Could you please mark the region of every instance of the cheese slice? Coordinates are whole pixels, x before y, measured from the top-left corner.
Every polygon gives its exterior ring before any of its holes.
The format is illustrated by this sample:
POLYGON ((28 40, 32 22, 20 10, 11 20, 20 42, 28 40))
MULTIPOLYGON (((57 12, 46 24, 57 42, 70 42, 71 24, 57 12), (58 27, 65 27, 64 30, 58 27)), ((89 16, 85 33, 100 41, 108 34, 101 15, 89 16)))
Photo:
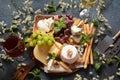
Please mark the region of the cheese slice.
POLYGON ((33 51, 33 54, 35 58, 45 65, 47 65, 47 60, 46 59, 49 53, 50 47, 46 45, 44 46, 38 47, 40 46, 36 45, 33 51))
POLYGON ((33 52, 35 58, 39 61, 45 65, 47 65, 47 60, 46 59, 49 53, 55 53, 57 56, 59 52, 61 47, 62 47, 62 44, 61 44, 57 42, 55 42, 55 44, 51 47, 46 45, 44 46, 38 47, 40 46, 36 45, 33 52))
POLYGON ((60 63, 55 60, 51 59, 50 59, 47 66, 44 67, 44 71, 47 73, 55 73, 68 72, 72 72, 72 71, 69 67, 69 69, 64 68, 63 66, 59 64, 60 63))
POLYGON ((62 47, 62 44, 57 42, 55 42, 55 44, 50 48, 49 53, 53 54, 53 52, 56 56, 59 55, 60 51, 62 47))

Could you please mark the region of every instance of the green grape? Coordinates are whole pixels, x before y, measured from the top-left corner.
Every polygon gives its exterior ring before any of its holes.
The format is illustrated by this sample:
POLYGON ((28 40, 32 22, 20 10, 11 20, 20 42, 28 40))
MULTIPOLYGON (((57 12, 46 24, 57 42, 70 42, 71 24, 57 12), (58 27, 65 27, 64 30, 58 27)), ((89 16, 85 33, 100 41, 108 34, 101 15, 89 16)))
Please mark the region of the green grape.
POLYGON ((29 41, 29 46, 32 47, 34 47, 34 44, 32 40, 30 43, 29 41))
POLYGON ((54 42, 54 36, 50 34, 42 33, 38 30, 34 33, 33 33, 31 37, 30 38, 26 38, 25 42, 28 42, 26 44, 28 45, 26 46, 35 47, 36 45, 41 46, 45 45, 52 46, 54 42))
POLYGON ((43 38, 46 43, 49 39, 47 36, 43 38))
POLYGON ((37 33, 33 33, 32 36, 32 38, 36 38, 38 34, 37 33))
POLYGON ((25 42, 29 42, 33 40, 31 38, 27 38, 26 37, 25 42))
POLYGON ((46 37, 48 35, 44 33, 43 32, 42 37, 46 37))
POLYGON ((37 39, 40 40, 42 40, 43 39, 41 35, 38 35, 37 39))
POLYGON ((54 37, 49 36, 51 37, 49 39, 53 41, 54 41, 54 37))
POLYGON ((29 43, 28 43, 24 45, 28 46, 26 47, 29 47, 29 43))
POLYGON ((38 46, 42 46, 42 44, 43 44, 41 40, 38 40, 37 43, 38 46))
POLYGON ((34 47, 36 45, 37 41, 35 38, 33 41, 32 40, 34 47))
POLYGON ((44 46, 45 44, 47 43, 43 40, 41 41, 44 46))
POLYGON ((47 44, 50 46, 54 45, 53 44, 53 41, 52 40, 48 40, 47 44))
POLYGON ((34 33, 39 34, 41 34, 41 32, 42 31, 38 30, 34 33))
POLYGON ((49 39, 53 41, 54 41, 54 39, 53 35, 49 35, 49 39))

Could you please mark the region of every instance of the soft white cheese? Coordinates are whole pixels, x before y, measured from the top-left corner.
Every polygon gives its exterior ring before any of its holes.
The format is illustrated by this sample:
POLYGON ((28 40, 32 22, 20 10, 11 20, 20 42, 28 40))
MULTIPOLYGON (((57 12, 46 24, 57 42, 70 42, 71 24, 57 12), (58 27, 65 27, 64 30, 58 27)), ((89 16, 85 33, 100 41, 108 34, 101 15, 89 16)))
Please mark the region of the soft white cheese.
POLYGON ((69 64, 71 64, 75 62, 79 57, 77 49, 73 46, 71 45, 66 45, 66 46, 62 48, 60 56, 63 62, 65 62, 69 64))
POLYGON ((82 29, 74 25, 74 26, 71 27, 71 31, 72 35, 76 35, 79 34, 80 36, 80 31, 81 33, 82 29))
POLYGON ((44 32, 48 32, 52 29, 52 25, 54 21, 52 18, 47 18, 49 19, 39 20, 37 24, 39 30, 43 31, 44 32))

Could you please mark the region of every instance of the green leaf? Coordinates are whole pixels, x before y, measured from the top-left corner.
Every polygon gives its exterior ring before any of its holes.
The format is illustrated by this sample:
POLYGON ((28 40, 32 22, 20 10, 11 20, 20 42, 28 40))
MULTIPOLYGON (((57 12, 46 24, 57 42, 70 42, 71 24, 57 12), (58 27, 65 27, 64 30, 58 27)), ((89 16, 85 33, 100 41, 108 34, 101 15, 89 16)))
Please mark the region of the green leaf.
POLYGON ((82 45, 86 42, 83 37, 80 41, 80 45, 82 45))
POLYGON ((117 61, 116 66, 118 67, 120 63, 120 61, 117 61))
POLYGON ((55 34, 61 31, 63 29, 61 28, 66 28, 67 27, 65 23, 65 19, 64 18, 60 18, 60 20, 59 21, 55 21, 54 23, 55 27, 54 30, 55 34))
POLYGON ((34 71, 35 75, 39 75, 40 73, 40 69, 35 69, 34 71))
POLYGON ((89 34, 85 37, 87 37, 87 39, 89 39, 94 35, 91 34, 89 34))
POLYGON ((49 54, 49 58, 52 59, 56 60, 54 59, 56 59, 55 53, 51 53, 53 54, 49 54))
POLYGON ((102 65, 102 63, 98 62, 94 64, 94 67, 97 72, 101 67, 102 65))
POLYGON ((56 8, 57 11, 60 7, 60 5, 57 5, 56 8))
POLYGON ((81 33, 82 37, 79 44, 82 45, 86 42, 89 43, 92 36, 92 34, 87 34, 81 33))
POLYGON ((33 72, 29 72, 28 75, 32 77, 32 78, 35 77, 35 73, 33 72))
POLYGON ((116 66, 118 67, 120 63, 120 57, 116 55, 115 57, 114 55, 114 59, 116 60, 116 66))
POLYGON ((49 6, 48 7, 48 11, 47 9, 48 13, 56 12, 60 7, 59 3, 57 6, 54 6, 54 1, 52 0, 49 6))
POLYGON ((92 22, 94 25, 94 26, 98 27, 99 23, 97 20, 93 19, 92 22))
POLYGON ((54 7, 54 1, 52 0, 49 6, 54 7))
POLYGON ((36 69, 38 68, 35 69, 32 71, 28 73, 28 75, 31 79, 36 80, 41 80, 40 75, 39 77, 40 71, 40 69, 36 69))
POLYGON ((99 56, 97 51, 93 51, 93 56, 94 60, 99 60, 99 56))
POLYGON ((34 78, 34 80, 41 80, 40 76, 38 75, 37 74, 34 78))
POLYGON ((61 31, 62 28, 60 27, 55 27, 54 30, 55 34, 61 31))
POLYGON ((56 10, 53 6, 53 8, 48 8, 48 13, 55 12, 56 12, 56 10))
POLYGON ((109 59, 108 57, 107 62, 108 65, 112 63, 112 59, 110 57, 109 59))
POLYGON ((120 57, 117 56, 117 55, 113 57, 115 58, 115 59, 119 61, 120 61, 120 57))
POLYGON ((56 57, 55 53, 50 54, 52 53, 49 54, 49 59, 52 59, 57 61, 61 61, 61 59, 57 57, 56 57))
POLYGON ((56 20, 54 23, 55 26, 58 26, 59 24, 58 20, 57 22, 56 20))
POLYGON ((64 80, 62 76, 61 78, 56 79, 58 80, 64 80))
POLYGON ((58 26, 58 27, 65 28, 66 28, 66 25, 65 24, 60 22, 58 26))
POLYGON ((63 18, 60 18, 60 22, 65 22, 65 18, 61 17, 63 18))

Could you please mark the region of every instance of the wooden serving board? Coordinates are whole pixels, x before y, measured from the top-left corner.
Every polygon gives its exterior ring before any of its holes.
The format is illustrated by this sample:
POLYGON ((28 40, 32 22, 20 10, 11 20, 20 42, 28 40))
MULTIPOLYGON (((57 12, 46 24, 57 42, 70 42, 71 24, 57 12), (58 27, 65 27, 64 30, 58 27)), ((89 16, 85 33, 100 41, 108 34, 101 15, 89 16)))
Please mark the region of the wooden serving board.
MULTIPOLYGON (((48 54, 42 55, 41 57, 40 53, 41 53, 38 46, 36 46, 33 51, 33 55, 35 59, 39 61, 40 63, 41 64, 41 62, 44 63, 44 64, 38 66, 40 66, 40 69, 44 70, 43 69, 43 65, 47 65, 47 64, 46 60, 45 60, 48 54), (41 60, 42 60, 43 61, 41 61, 41 60)), ((38 31, 37 25, 38 21, 44 19, 46 19, 52 17, 54 18, 59 16, 57 15, 36 15, 34 18, 33 32, 34 33, 37 29, 38 31)), ((75 70, 71 70, 73 71, 68 73, 67 72, 61 73, 55 73, 53 72, 49 74, 58 75, 64 75, 71 74, 79 70, 80 69, 73 69, 75 70)), ((48 46, 47 50, 43 50, 44 48, 43 46, 42 50, 42 54, 47 53, 49 51, 49 47, 48 46)))

